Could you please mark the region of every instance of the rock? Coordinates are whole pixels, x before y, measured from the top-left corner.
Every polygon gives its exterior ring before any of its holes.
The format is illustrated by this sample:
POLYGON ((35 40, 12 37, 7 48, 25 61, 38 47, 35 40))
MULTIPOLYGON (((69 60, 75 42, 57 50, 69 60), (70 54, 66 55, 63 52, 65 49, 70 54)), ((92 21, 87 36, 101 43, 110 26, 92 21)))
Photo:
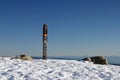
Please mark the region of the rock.
POLYGON ((95 56, 91 57, 88 57, 81 60, 92 62, 95 64, 101 64, 108 65, 108 63, 107 59, 106 59, 102 56, 95 56))
POLYGON ((92 62, 90 57, 88 57, 81 60, 92 62))
POLYGON ((33 60, 31 56, 25 55, 24 54, 14 57, 10 58, 13 59, 17 59, 28 60, 32 61, 33 60))

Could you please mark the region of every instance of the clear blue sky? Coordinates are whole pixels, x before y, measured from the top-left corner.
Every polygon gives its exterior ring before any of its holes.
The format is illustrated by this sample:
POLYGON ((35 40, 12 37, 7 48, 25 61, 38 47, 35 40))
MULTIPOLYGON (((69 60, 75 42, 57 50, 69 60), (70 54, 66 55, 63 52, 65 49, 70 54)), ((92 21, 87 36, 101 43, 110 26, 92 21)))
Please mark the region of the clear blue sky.
POLYGON ((120 1, 118 0, 0 0, 0 55, 7 55, 11 56, 18 55, 24 53, 34 56, 41 56, 42 54, 42 24, 47 23, 49 28, 48 47, 48 56, 90 56, 94 55, 113 56, 120 56, 120 1))

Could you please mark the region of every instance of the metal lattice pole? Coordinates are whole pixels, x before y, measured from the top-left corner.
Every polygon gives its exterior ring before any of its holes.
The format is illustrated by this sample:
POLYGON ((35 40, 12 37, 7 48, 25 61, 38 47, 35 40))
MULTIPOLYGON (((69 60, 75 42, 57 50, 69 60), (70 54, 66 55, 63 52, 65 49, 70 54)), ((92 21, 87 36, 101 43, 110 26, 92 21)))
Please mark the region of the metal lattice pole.
POLYGON ((48 33, 48 28, 47 24, 43 24, 43 59, 47 59, 47 45, 48 33))

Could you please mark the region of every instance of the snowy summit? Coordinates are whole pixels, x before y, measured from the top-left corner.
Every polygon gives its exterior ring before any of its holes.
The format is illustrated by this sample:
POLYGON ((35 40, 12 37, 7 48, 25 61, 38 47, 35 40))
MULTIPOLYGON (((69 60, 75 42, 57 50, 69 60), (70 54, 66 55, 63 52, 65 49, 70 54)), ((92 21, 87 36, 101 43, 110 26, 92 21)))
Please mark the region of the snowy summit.
POLYGON ((29 61, 17 59, 12 59, 12 60, 9 58, 1 58, 0 56, 0 80, 120 80, 120 66, 108 65, 101 65, 95 64, 85 61, 66 60, 60 60, 50 59, 46 60, 38 59, 34 59, 33 61, 29 61))

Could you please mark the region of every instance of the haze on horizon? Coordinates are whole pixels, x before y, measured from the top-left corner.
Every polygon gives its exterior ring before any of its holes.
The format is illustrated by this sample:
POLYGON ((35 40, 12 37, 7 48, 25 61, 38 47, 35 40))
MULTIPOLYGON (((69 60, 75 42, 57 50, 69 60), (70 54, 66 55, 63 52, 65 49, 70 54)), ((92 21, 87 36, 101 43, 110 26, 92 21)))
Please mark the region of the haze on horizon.
POLYGON ((23 53, 34 56, 41 56, 42 54, 42 26, 44 23, 48 24, 48 56, 91 56, 95 55, 112 56, 120 56, 120 36, 119 38, 120 30, 120 1, 118 0, 1 0, 0 3, 0 56, 11 56, 18 55, 23 53))

